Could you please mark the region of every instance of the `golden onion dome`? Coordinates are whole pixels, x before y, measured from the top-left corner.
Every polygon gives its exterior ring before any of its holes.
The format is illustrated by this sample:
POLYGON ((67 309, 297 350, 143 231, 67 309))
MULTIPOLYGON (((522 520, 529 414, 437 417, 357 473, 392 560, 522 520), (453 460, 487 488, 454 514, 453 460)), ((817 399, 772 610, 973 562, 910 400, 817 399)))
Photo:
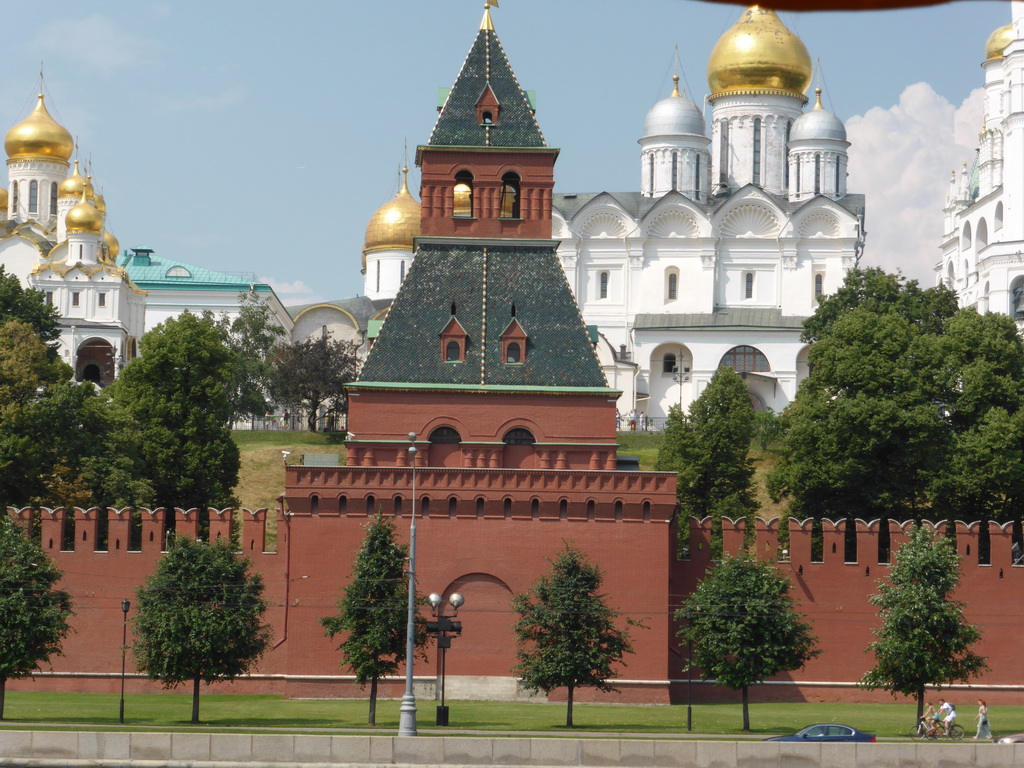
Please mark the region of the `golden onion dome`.
POLYGON ((74 142, 70 133, 50 116, 44 104, 44 96, 40 92, 36 107, 26 119, 9 130, 5 139, 5 147, 8 158, 35 157, 49 157, 69 161, 74 149, 74 142))
POLYGON ((95 207, 87 199, 84 190, 80 202, 68 211, 65 220, 67 231, 71 233, 99 233, 103 227, 103 217, 95 207))
POLYGON ((986 41, 985 50, 985 60, 1002 59, 1004 50, 1014 39, 1013 24, 1008 24, 993 31, 986 41))
POLYGON ((61 182, 59 186, 59 196, 64 197, 71 196, 80 197, 83 191, 87 189, 89 183, 81 174, 79 170, 79 161, 75 160, 73 173, 61 182))
POLYGON ((115 264, 120 251, 120 247, 118 239, 108 230, 104 230, 103 241, 107 251, 107 259, 110 264, 115 264))
POLYGON ((104 196, 100 193, 96 193, 91 196, 90 200, 101 215, 106 216, 107 209, 104 196))
POLYGON ((365 253, 382 250, 412 250, 414 238, 420 234, 421 205, 410 194, 407 182, 408 168, 402 168, 403 178, 401 187, 395 198, 379 208, 371 218, 366 228, 363 264, 365 269, 365 253))
POLYGON ((5 216, 9 205, 9 194, 7 189, 0 187, 0 216, 5 216))
POLYGON ((744 12, 739 21, 719 38, 709 58, 707 76, 712 98, 729 93, 777 93, 805 98, 804 94, 811 82, 813 71, 811 59, 803 42, 784 25, 773 10, 753 5, 744 12))

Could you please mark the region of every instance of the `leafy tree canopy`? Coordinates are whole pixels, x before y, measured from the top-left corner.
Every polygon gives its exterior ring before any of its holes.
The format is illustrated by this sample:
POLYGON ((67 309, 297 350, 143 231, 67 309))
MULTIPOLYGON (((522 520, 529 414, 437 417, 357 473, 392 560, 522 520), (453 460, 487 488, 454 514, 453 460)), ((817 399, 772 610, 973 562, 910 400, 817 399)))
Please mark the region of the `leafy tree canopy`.
POLYGON ((234 678, 249 671, 268 648, 272 630, 263 621, 267 605, 263 598, 264 585, 260 574, 250 572, 250 562, 236 554, 233 542, 218 540, 210 544, 176 536, 153 573, 137 591, 137 611, 132 623, 135 640, 133 650, 139 670, 170 688, 191 680, 193 684, 192 723, 199 722, 199 684, 234 678))
MULTIPOLYGON (((616 628, 615 621, 619 614, 610 609, 599 591, 604 576, 598 567, 588 561, 585 555, 570 544, 566 544, 563 550, 552 560, 550 572, 539 579, 528 593, 516 595, 511 606, 519 616, 514 628, 518 644, 518 662, 513 671, 528 689, 548 692, 561 687, 568 688, 567 727, 572 727, 573 700, 576 687, 589 686, 605 691, 615 690, 608 681, 616 675, 612 667, 633 651, 628 630, 616 628)), ((626 621, 636 627, 638 622, 626 621)))
POLYGON ((240 307, 238 315, 233 318, 223 317, 217 321, 224 336, 226 345, 235 355, 235 361, 232 369, 233 383, 230 394, 231 402, 230 407, 233 418, 258 418, 270 411, 271 406, 267 399, 272 371, 270 360, 271 351, 284 337, 285 331, 278 323, 267 302, 254 291, 240 294, 240 307))
POLYGON ((821 651, 814 649, 818 639, 811 633, 811 628, 794 609, 789 581, 772 566, 748 556, 726 557, 710 570, 675 618, 683 624, 679 634, 685 642, 692 643, 693 663, 704 679, 714 679, 717 683, 743 692, 743 729, 749 731, 748 687, 778 673, 798 669, 821 651))
POLYGON ((45 304, 43 292, 33 289, 23 289, 19 280, 16 276, 6 273, 5 268, 0 264, 0 326, 10 321, 18 321, 30 325, 40 340, 49 348, 51 356, 55 356, 55 346, 60 334, 59 323, 59 314, 56 307, 45 304))
MULTIPOLYGON (((393 520, 383 518, 379 513, 367 527, 365 538, 357 554, 352 575, 338 604, 339 614, 322 618, 320 622, 330 637, 343 636, 340 646, 344 665, 352 670, 359 686, 371 685, 369 724, 376 725, 375 719, 378 681, 383 676, 394 675, 405 661, 408 617, 408 583, 405 570, 409 547, 397 544, 393 520)), ((428 641, 425 622, 418 618, 415 646, 423 649, 428 641)))
POLYGON ((985 659, 970 650, 981 637, 980 630, 966 621, 963 615, 964 604, 950 599, 959 582, 961 559, 948 538, 936 539, 929 528, 918 524, 910 530, 908 541, 898 549, 887 579, 877 581, 878 591, 869 601, 878 608, 882 624, 874 632, 877 638, 867 649, 875 655, 875 665, 861 680, 865 688, 886 690, 896 695, 917 696, 919 716, 923 713, 925 687, 950 685, 959 681, 966 682, 986 669, 985 659))
POLYGON ((0 513, 0 720, 3 719, 6 680, 26 677, 54 655, 60 655, 62 641, 70 632, 68 621, 72 615, 70 594, 56 587, 63 575, 37 543, 29 539, 11 517, 0 513))
POLYGON ((682 514, 700 517, 715 516, 743 517, 753 512, 757 507, 752 488, 754 470, 748 454, 755 427, 755 417, 746 385, 732 369, 723 367, 715 373, 702 394, 690 406, 688 418, 684 419, 681 410, 673 406, 670 410, 664 439, 658 455, 657 470, 678 472, 678 496, 682 514))
POLYGON ((225 346, 221 332, 211 317, 199 318, 187 312, 177 318, 167 320, 146 334, 141 341, 142 356, 129 363, 108 390, 118 404, 137 426, 139 451, 153 490, 153 503, 167 507, 198 508, 234 506, 233 488, 237 483, 240 462, 238 449, 230 434, 232 371, 236 356, 225 346))
POLYGON ((305 413, 309 431, 316 431, 318 417, 323 409, 324 415, 341 415, 347 413, 347 398, 344 386, 355 379, 358 369, 358 343, 336 340, 325 336, 275 347, 272 354, 273 372, 271 379, 271 393, 277 403, 305 413))

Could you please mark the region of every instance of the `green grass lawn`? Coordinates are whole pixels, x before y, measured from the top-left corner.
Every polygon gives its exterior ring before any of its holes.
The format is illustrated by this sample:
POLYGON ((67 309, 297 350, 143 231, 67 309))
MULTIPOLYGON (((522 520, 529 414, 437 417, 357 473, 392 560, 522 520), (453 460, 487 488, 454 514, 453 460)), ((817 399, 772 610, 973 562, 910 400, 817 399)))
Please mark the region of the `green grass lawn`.
MULTIPOLYGON (((523 731, 549 735, 618 732, 637 734, 684 734, 686 730, 686 705, 644 706, 576 704, 574 710, 575 729, 565 729, 565 704, 450 701, 450 728, 496 732, 523 731)), ((291 700, 276 696, 221 695, 201 695, 200 710, 203 730, 341 728, 366 728, 368 702, 364 699, 291 700)), ((914 721, 915 709, 912 704, 807 704, 753 703, 750 708, 752 733, 759 735, 787 734, 813 722, 842 722, 884 737, 906 736, 914 721)), ((119 697, 115 694, 76 694, 29 692, 8 692, 3 727, 12 729, 50 725, 66 728, 81 726, 118 729, 119 697)), ((189 727, 191 696, 186 694, 165 693, 126 696, 125 726, 153 729, 189 727)), ((696 734, 741 734, 742 712, 740 704, 699 704, 693 706, 693 729, 696 734)), ((1024 730, 1024 706, 994 707, 991 716, 998 734, 1024 730)), ((382 700, 378 702, 376 731, 389 731, 398 727, 400 701, 382 700)), ((434 731, 435 700, 417 701, 419 728, 434 731)), ((974 709, 966 697, 961 697, 961 722, 972 736, 974 709)))

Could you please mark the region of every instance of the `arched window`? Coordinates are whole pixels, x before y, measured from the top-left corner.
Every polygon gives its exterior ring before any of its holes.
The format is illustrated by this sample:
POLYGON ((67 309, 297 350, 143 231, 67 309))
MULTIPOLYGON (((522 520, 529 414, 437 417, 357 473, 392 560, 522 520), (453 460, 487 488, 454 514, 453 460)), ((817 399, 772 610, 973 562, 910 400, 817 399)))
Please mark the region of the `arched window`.
POLYGON ((699 153, 695 155, 694 174, 694 182, 693 186, 696 199, 700 197, 701 189, 701 156, 699 153))
POLYGON ((783 181, 783 188, 788 190, 790 178, 788 156, 788 145, 790 140, 790 136, 792 121, 786 121, 785 128, 785 141, 782 147, 783 163, 782 162, 784 176, 783 181))
POLYGON ((374 496, 372 495, 366 497, 366 515, 372 515, 376 513, 376 501, 374 496))
POLYGON ((653 196, 655 184, 655 159, 653 153, 648 155, 649 190, 649 194, 653 196))
POLYGON ((801 189, 801 175, 800 170, 801 158, 799 154, 794 155, 794 164, 795 186, 794 193, 799 196, 801 189))
POLYGON ((400 282, 403 282, 405 277, 406 271, 406 261, 400 261, 400 282))
POLYGON ((14 182, 11 186, 11 193, 12 211, 17 212, 19 204, 19 195, 20 183, 14 182))
POLYGON ((516 219, 520 218, 520 177, 514 173, 506 173, 502 178, 500 217, 508 219, 516 219))
POLYGON ((449 507, 448 511, 449 517, 456 517, 458 512, 458 499, 454 496, 449 498, 449 507))
POLYGON ((673 269, 667 273, 666 292, 666 301, 675 301, 678 297, 678 273, 673 269))
POLYGON ((313 495, 310 499, 310 511, 311 515, 317 515, 319 512, 319 503, 320 499, 317 495, 313 495))
POLYGON ((606 270, 600 273, 599 282, 599 299, 606 299, 608 295, 609 274, 606 270))
POLYGON ((666 353, 663 358, 662 373, 674 373, 677 369, 677 364, 676 355, 673 353, 666 353))
POLYGON ((471 173, 467 171, 460 171, 455 177, 453 213, 453 217, 473 218, 473 177, 471 173))
POLYGON ((678 152, 674 151, 672 152, 671 183, 671 188, 674 192, 678 187, 677 182, 679 170, 678 169, 678 152))
POLYGON ((729 143, 729 124, 727 119, 720 122, 720 146, 719 169, 720 167, 719 180, 722 185, 728 185, 728 177, 729 169, 728 165, 729 143))
POLYGON ((457 444, 461 442, 461 437, 457 430, 449 426, 443 426, 435 429, 430 433, 429 442, 436 444, 457 444))
POLYGON ((28 209, 30 213, 36 213, 38 206, 38 182, 35 180, 31 180, 29 187, 29 204, 28 209))
POLYGON ((817 273, 814 277, 814 294, 815 298, 820 298, 823 294, 823 275, 817 273))
POLYGON ((994 229, 997 231, 1001 230, 1003 226, 1003 218, 1004 214, 1003 203, 999 202, 996 207, 995 211, 994 222, 994 229))
POLYGON ((506 433, 503 439, 504 443, 510 445, 531 445, 535 444, 536 440, 534 436, 530 430, 523 428, 513 428, 506 433))
POLYGON ((970 222, 966 222, 964 225, 961 240, 961 248, 964 252, 970 250, 972 243, 972 230, 970 222))
POLYGON ((754 295, 754 274, 751 272, 747 272, 744 277, 744 299, 752 299, 754 295))
POLYGON ((723 357, 720 363, 720 367, 728 367, 739 373, 748 372, 770 372, 771 368, 766 357, 760 350, 750 346, 737 346, 728 351, 723 357))
POLYGON ((976 251, 980 252, 983 249, 988 245, 988 228, 986 219, 982 218, 979 221, 977 226, 975 239, 976 243, 976 251))
POLYGON ((488 111, 483 111, 481 115, 481 123, 485 125, 489 125, 493 124, 493 117, 492 112, 488 111))
POLYGON ((58 210, 57 206, 58 192, 58 186, 56 182, 52 182, 50 189, 50 214, 55 215, 58 210))
POLYGON ((814 159, 814 193, 819 195, 821 187, 821 154, 815 154, 814 159))
POLYGON ((453 340, 448 342, 446 346, 445 359, 448 362, 459 362, 462 360, 461 351, 461 346, 458 341, 453 340))
POLYGON ((752 169, 752 183, 759 185, 761 180, 761 145, 762 139, 761 132, 762 122, 760 117, 754 119, 753 124, 753 146, 752 169))
POLYGON ((506 363, 521 363, 521 351, 519 343, 515 342, 511 342, 507 345, 506 352, 506 363))

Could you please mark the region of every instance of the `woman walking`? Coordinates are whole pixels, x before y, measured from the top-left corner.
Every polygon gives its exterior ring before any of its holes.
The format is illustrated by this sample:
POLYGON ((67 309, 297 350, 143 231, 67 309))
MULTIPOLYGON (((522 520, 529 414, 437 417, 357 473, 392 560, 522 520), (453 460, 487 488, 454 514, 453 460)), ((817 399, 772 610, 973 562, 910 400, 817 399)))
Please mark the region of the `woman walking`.
POLYGON ((979 709, 976 719, 978 723, 977 731, 974 740, 981 739, 991 739, 992 735, 989 725, 987 705, 984 700, 978 699, 979 709))

